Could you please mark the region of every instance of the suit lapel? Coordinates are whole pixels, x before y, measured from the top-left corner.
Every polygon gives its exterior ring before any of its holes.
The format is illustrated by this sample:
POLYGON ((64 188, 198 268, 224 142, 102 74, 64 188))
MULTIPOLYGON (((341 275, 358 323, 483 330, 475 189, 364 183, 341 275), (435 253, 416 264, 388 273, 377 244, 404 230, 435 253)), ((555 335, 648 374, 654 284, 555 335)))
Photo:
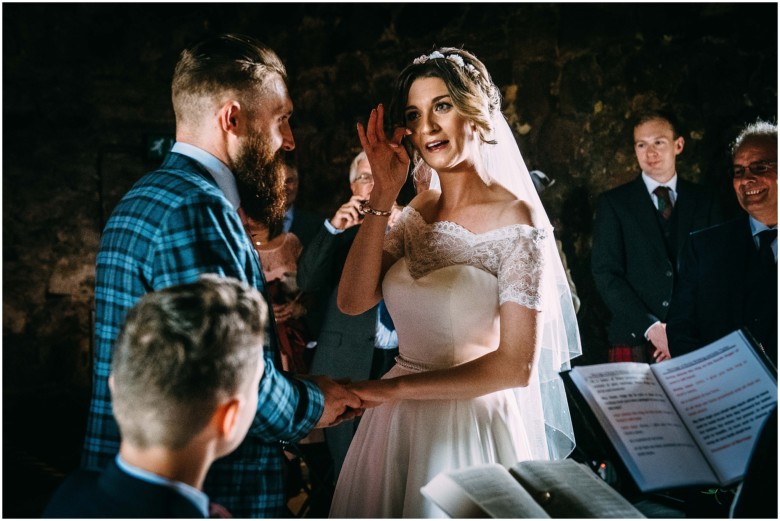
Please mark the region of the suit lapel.
POLYGON ((694 225, 694 218, 698 201, 693 199, 693 194, 688 183, 678 177, 677 192, 677 199, 674 210, 676 214, 677 224, 677 231, 675 239, 675 247, 678 254, 683 251, 683 248, 694 225))
POLYGON ((734 223, 736 230, 734 235, 738 238, 730 249, 731 253, 729 265, 722 266, 725 280, 731 281, 731 286, 728 294, 732 295, 732 316, 736 317, 738 321, 742 322, 746 302, 749 292, 743 290, 747 287, 750 265, 750 252, 754 245, 752 237, 752 233, 748 219, 744 218, 734 223), (732 273, 737 276, 727 276, 732 273))
POLYGON ((638 231, 637 240, 646 240, 656 251, 659 258, 668 260, 669 257, 664 242, 661 230, 657 221, 657 211, 648 192, 645 184, 640 175, 636 180, 631 183, 631 189, 628 193, 628 201, 629 213, 634 216, 638 231))

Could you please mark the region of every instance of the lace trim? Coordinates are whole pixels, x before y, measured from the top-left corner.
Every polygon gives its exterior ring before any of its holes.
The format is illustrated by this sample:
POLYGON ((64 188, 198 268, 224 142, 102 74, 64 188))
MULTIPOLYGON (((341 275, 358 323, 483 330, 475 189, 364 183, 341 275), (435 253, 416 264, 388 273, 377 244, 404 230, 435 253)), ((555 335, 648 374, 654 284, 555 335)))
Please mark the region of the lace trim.
POLYGON ((499 285, 499 303, 510 301, 539 310, 542 306, 540 288, 544 262, 542 243, 548 236, 547 230, 523 224, 508 225, 481 233, 475 233, 454 222, 444 221, 427 223, 416 209, 407 206, 398 222, 386 237, 384 249, 396 258, 406 257, 410 274, 416 280, 440 268, 455 265, 469 265, 483 270, 497 277, 499 285))

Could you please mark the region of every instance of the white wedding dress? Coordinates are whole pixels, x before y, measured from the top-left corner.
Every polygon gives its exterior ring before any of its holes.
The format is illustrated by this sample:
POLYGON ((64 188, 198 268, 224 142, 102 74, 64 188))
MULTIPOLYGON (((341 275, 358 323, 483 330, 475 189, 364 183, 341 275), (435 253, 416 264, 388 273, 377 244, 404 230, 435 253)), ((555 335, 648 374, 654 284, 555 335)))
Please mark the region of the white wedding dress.
MULTIPOLYGON (((497 348, 499 340, 499 303, 510 301, 541 310, 539 287, 544 261, 540 244, 548 232, 525 225, 509 225, 477 235, 452 222, 426 223, 418 212, 408 206, 385 240, 385 250, 398 259, 383 278, 383 296, 397 328, 400 353, 397 365, 383 377, 390 378, 426 370, 451 367, 474 359, 497 348)), ((343 518, 447 517, 442 511, 420 493, 420 489, 443 470, 491 462, 508 466, 522 460, 549 458, 537 448, 546 444, 538 381, 526 388, 504 390, 468 400, 407 400, 391 402, 366 411, 350 447, 336 486, 330 517, 343 518)))

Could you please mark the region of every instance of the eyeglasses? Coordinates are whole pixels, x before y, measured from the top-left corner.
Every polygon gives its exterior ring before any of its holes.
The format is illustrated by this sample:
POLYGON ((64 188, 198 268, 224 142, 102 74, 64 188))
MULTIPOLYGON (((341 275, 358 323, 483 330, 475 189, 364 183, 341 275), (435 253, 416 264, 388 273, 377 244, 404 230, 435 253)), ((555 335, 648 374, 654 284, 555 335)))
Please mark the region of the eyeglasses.
POLYGON ((366 173, 358 175, 355 179, 354 182, 362 184, 374 183, 374 179, 372 174, 364 174, 366 173))
POLYGON ((760 161, 751 163, 747 167, 740 165, 734 165, 732 171, 732 176, 737 179, 744 177, 746 168, 754 175, 762 176, 775 169, 776 169, 777 162, 773 161, 760 161))

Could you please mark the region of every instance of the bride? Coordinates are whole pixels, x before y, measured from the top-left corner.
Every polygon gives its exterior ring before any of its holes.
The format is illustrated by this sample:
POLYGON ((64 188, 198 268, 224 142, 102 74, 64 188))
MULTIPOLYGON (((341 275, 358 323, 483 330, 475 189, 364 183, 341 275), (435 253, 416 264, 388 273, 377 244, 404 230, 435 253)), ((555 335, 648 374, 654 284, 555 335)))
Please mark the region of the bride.
POLYGON ((375 182, 370 198, 361 208, 366 217, 352 246, 340 281, 338 303, 344 313, 359 314, 384 299, 397 329, 400 353, 395 366, 380 380, 352 383, 350 387, 370 409, 362 418, 339 476, 330 517, 441 517, 445 514, 422 495, 419 489, 443 470, 491 462, 508 466, 522 460, 565 458, 575 445, 564 389, 558 375, 581 350, 571 297, 548 220, 510 130, 500 111, 500 93, 482 62, 462 49, 443 48, 415 60, 400 74, 388 116, 396 127, 389 137, 384 133, 384 106, 372 110, 366 128, 358 123, 358 134, 370 162, 375 182), (387 219, 410 167, 410 156, 415 168, 434 170, 432 188, 416 196, 386 236, 387 219))

